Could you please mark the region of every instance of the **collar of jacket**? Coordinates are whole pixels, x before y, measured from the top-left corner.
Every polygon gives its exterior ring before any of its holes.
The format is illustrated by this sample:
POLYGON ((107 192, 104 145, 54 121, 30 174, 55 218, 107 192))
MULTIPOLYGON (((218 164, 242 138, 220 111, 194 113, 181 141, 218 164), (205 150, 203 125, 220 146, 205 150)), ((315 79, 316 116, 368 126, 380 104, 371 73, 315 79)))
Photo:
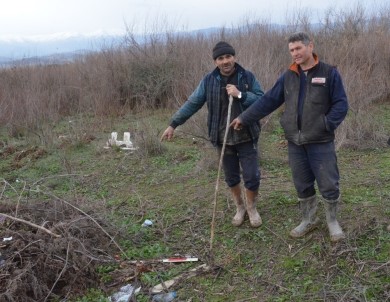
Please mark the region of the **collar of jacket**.
MULTIPOLYGON (((289 70, 290 70, 298 74, 299 76, 299 65, 294 62, 290 65, 289 70)), ((318 66, 319 60, 318 56, 314 53, 313 52, 313 56, 315 60, 315 64, 312 68, 316 66, 317 64, 318 66)))

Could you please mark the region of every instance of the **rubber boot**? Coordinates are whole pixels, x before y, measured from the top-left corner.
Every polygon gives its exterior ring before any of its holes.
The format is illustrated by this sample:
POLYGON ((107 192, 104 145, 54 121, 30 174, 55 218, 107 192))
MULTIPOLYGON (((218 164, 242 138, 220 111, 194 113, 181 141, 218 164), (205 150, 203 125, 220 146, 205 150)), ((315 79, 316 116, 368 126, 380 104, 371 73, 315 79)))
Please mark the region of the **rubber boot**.
POLYGON ((235 226, 239 226, 243 223, 246 211, 245 205, 241 194, 241 188, 239 184, 235 186, 230 188, 234 203, 235 203, 236 207, 236 213, 232 220, 232 224, 235 226))
POLYGON ((253 191, 246 189, 246 208, 249 218, 251 227, 255 227, 254 228, 258 227, 262 224, 262 220, 258 212, 257 211, 256 207, 258 191, 253 191))
POLYGON ((337 242, 344 239, 345 235, 337 220, 337 216, 339 199, 335 200, 325 200, 324 204, 326 213, 326 217, 328 228, 330 234, 330 238, 331 242, 337 242))
POLYGON ((302 220, 300 224, 290 232, 290 236, 294 238, 298 238, 302 237, 317 227, 319 223, 319 220, 316 214, 318 206, 318 202, 315 194, 313 196, 306 198, 299 198, 300 209, 302 214, 302 220))

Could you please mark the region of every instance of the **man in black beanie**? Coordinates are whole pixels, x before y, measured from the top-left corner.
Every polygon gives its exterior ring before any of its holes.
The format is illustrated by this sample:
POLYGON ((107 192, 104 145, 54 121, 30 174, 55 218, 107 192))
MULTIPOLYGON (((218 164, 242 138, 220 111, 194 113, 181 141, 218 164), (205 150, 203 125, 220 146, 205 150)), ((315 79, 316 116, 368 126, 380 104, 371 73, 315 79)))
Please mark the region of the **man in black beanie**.
MULTIPOLYGON (((176 127, 183 124, 207 102, 208 112, 208 132, 211 143, 221 152, 227 124, 229 101, 229 96, 232 96, 234 100, 232 104, 230 122, 264 94, 260 85, 253 74, 236 63, 235 50, 230 44, 224 41, 220 41, 213 48, 212 55, 216 68, 202 79, 198 86, 179 110, 173 116, 168 127, 162 135, 161 140, 172 139, 176 127)), ((249 125, 238 130, 229 130, 226 141, 226 147, 223 158, 223 167, 225 179, 237 208, 236 213, 232 221, 233 225, 240 226, 243 222, 247 212, 251 227, 258 227, 263 223, 256 207, 256 202, 260 180, 260 171, 258 163, 258 151, 257 146, 260 130, 260 125, 257 121, 249 125), (246 203, 244 202, 241 192, 241 170, 245 189, 246 203)))

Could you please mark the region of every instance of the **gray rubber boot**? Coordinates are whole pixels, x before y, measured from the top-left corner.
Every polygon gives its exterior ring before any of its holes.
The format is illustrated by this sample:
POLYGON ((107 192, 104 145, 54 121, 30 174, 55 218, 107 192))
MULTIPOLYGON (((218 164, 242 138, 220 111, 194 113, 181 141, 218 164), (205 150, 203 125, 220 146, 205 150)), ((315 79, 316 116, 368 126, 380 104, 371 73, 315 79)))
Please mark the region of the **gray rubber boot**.
POLYGON ((249 218, 251 227, 257 228, 258 227, 262 224, 262 220, 256 208, 257 199, 258 191, 253 191, 246 189, 246 208, 249 218))
POLYGON ((300 224, 290 232, 290 236, 294 238, 298 238, 302 237, 317 227, 319 223, 319 220, 316 214, 318 206, 318 202, 315 194, 313 196, 306 198, 299 198, 300 209, 302 214, 302 220, 300 224))
POLYGON ((337 220, 337 216, 339 199, 335 200, 325 200, 324 204, 326 213, 326 218, 329 231, 330 235, 330 238, 331 242, 337 242, 341 240, 345 239, 345 235, 337 220))
POLYGON ((236 213, 232 220, 232 224, 235 226, 241 226, 244 221, 246 210, 244 202, 242 198, 240 185, 239 184, 235 186, 230 188, 234 203, 235 203, 236 207, 236 213))

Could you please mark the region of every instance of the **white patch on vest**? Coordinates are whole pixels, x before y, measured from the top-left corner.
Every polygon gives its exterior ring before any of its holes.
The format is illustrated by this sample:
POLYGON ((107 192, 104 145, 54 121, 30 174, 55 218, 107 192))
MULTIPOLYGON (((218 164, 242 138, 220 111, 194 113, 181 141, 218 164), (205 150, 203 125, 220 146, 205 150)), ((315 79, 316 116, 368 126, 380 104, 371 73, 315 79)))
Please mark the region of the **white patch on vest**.
POLYGON ((326 78, 324 77, 315 77, 313 78, 312 79, 312 84, 325 84, 326 82, 326 78))

